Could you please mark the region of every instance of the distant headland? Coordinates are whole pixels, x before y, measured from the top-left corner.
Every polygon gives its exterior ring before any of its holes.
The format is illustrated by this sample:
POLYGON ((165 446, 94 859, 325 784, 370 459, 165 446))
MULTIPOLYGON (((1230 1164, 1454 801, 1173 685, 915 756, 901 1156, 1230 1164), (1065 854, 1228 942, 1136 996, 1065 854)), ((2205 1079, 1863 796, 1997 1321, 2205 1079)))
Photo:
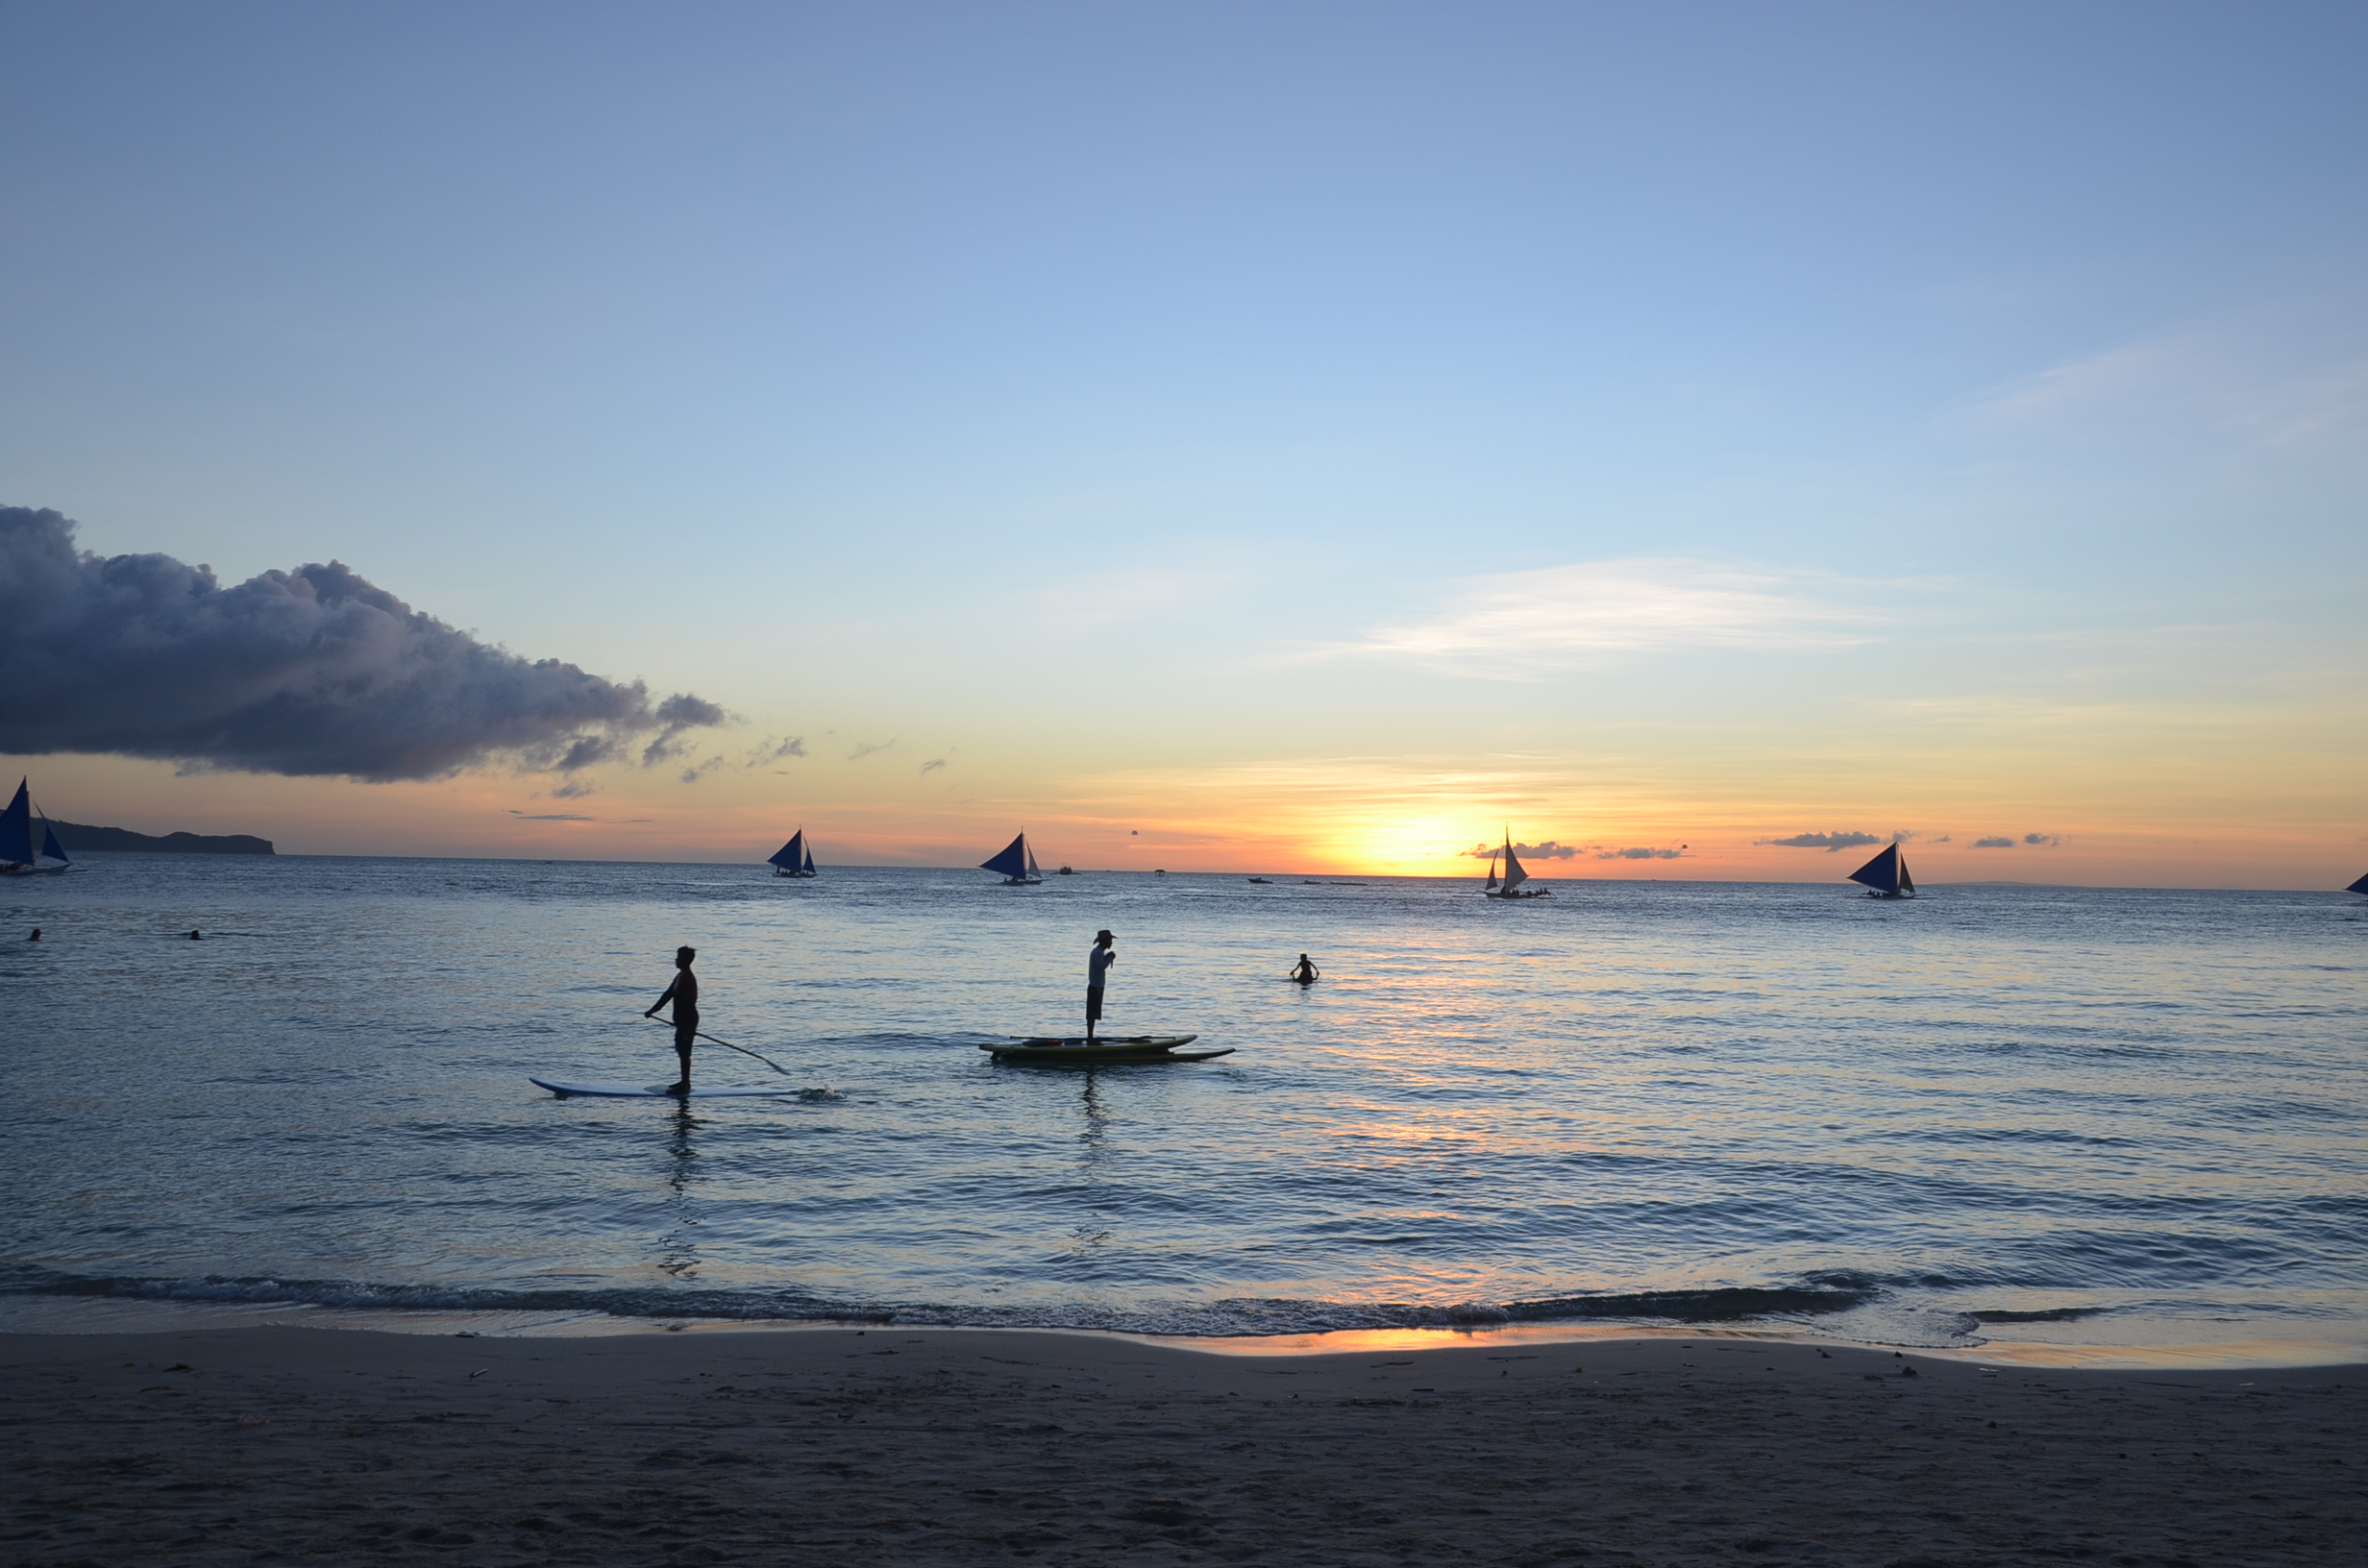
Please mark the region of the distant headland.
POLYGON ((201 835, 181 831, 162 836, 153 836, 120 828, 51 821, 62 845, 68 852, 98 851, 275 855, 273 841, 249 835, 201 835))

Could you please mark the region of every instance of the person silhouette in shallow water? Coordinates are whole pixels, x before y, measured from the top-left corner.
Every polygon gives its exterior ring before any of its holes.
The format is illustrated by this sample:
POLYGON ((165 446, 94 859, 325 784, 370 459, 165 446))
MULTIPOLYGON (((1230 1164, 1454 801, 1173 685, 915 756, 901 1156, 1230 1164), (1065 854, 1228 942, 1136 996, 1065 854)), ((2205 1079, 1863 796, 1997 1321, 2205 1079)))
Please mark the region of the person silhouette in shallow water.
POLYGON ((663 994, 644 1015, 653 1018, 661 1008, 672 1002, 676 1045, 680 1066, 679 1078, 667 1091, 686 1095, 691 1089, 691 1067, 693 1047, 700 1018, 698 1008, 698 982, 692 968, 697 950, 686 945, 678 948, 675 961, 678 973, 663 994))
POLYGON ((1304 986, 1315 983, 1320 976, 1320 972, 1307 953, 1303 952, 1299 957, 1297 965, 1293 968, 1290 977, 1304 986))

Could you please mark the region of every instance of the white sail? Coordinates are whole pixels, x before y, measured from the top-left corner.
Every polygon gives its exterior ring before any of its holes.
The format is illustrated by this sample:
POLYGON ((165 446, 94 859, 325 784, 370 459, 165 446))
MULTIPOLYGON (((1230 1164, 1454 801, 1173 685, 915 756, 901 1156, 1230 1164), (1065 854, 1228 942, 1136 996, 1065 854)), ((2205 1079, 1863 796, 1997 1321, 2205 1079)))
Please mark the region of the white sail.
POLYGON ((1027 845, 1026 850, 1026 859, 1027 876, 1032 880, 1041 878, 1041 870, 1033 851, 1032 845, 1027 845))

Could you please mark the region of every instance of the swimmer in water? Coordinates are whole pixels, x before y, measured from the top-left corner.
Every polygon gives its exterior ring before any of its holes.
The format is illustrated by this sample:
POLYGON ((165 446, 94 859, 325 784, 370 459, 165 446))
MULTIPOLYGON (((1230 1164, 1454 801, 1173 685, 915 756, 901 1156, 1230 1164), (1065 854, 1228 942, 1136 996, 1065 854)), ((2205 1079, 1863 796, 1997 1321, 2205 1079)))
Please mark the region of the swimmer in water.
POLYGON ((1290 978, 1302 985, 1311 985, 1320 978, 1320 972, 1308 954, 1303 952, 1299 957, 1298 963, 1292 970, 1290 978))

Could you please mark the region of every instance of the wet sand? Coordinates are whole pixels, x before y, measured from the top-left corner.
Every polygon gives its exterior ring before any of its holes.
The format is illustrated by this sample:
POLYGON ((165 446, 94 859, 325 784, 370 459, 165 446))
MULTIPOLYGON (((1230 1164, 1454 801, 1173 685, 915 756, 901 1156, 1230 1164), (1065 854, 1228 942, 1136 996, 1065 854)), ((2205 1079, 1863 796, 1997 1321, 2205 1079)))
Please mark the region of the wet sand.
POLYGON ((2357 1564, 2368 1532, 2368 1367, 2214 1372, 2005 1369, 1787 1341, 1660 1338, 1273 1357, 1221 1356, 1103 1336, 898 1329, 499 1339, 272 1328, 124 1335, 0 1335, 9 1500, 0 1518, 0 1561, 15 1564, 383 1562, 659 1564, 718 1562, 1870 1563, 2357 1564))

